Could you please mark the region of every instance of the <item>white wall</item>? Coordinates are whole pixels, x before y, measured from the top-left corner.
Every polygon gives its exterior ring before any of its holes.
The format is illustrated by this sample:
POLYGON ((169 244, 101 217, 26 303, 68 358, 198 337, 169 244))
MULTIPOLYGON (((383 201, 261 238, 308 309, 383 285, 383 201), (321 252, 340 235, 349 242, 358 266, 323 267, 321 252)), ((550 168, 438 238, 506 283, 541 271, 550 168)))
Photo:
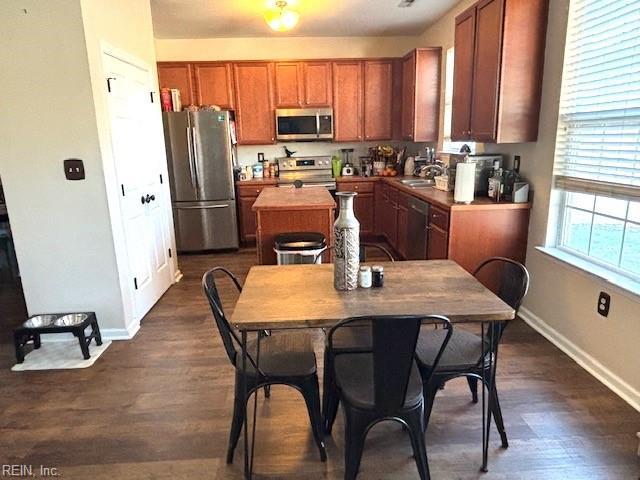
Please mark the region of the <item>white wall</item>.
POLYGON ((198 39, 155 39, 158 61, 200 61, 223 60, 253 60, 341 58, 389 57, 402 56, 417 46, 415 37, 407 36, 397 37, 308 37, 220 38, 198 39))
POLYGON ((104 181, 80 5, 79 0, 59 0, 55 2, 32 0, 0 2, 0 83, 4 97, 0 117, 0 169, 29 313, 83 310, 95 310, 102 328, 122 328, 123 308, 120 296, 104 181), (85 161, 86 181, 65 181, 62 161, 71 156, 85 161))
MULTIPOLYGON (((532 184, 535 191, 528 241, 527 266, 532 276, 531 289, 522 309, 522 316, 533 325, 552 339, 636 407, 640 410, 640 374, 638 369, 640 337, 640 323, 638 313, 640 298, 627 294, 599 279, 551 259, 534 247, 546 244, 548 217, 556 212, 552 200, 552 178, 556 132, 562 73, 564 47, 569 0, 550 0, 550 6, 538 142, 533 143, 485 145, 485 151, 522 156, 522 173, 532 184), (606 320, 596 313, 597 297, 600 290, 610 292, 612 300, 609 316, 606 320)), ((473 4, 474 0, 465 0, 421 35, 421 42, 441 46, 445 49, 454 45, 454 17, 473 4)))

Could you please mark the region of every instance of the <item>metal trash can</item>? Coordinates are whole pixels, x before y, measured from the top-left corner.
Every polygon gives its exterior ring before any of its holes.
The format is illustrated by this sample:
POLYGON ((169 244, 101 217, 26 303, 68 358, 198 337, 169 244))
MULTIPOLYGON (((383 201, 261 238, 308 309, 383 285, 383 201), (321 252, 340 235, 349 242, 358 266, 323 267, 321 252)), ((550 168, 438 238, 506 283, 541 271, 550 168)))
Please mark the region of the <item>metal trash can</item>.
MULTIPOLYGON (((326 240, 323 234, 315 232, 294 232, 276 235, 274 242, 274 250, 277 256, 277 265, 303 264, 313 264, 315 259, 326 247, 326 240)), ((319 257, 316 263, 321 263, 321 257, 319 257)))

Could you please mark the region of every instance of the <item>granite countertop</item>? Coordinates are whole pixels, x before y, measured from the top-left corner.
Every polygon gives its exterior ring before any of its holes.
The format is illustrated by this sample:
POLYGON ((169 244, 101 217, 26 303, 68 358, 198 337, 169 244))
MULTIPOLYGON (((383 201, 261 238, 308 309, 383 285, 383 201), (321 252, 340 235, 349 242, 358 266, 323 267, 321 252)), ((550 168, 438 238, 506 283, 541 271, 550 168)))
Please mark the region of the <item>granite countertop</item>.
POLYGON ((267 188, 262 191, 252 206, 252 210, 313 210, 332 209, 337 206, 332 196, 325 187, 309 187, 307 188, 267 188))

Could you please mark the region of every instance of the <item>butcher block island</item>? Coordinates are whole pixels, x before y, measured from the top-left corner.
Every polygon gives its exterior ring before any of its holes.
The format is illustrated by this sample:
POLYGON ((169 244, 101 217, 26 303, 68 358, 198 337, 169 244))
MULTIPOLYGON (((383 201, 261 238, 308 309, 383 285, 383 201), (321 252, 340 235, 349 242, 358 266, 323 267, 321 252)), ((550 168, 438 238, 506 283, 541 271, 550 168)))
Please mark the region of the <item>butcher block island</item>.
POLYGON ((318 232, 324 234, 328 244, 333 244, 333 227, 336 204, 332 196, 325 187, 307 187, 303 188, 283 187, 263 189, 257 198, 252 208, 256 215, 257 228, 256 235, 258 264, 276 264, 276 255, 274 251, 274 239, 278 234, 296 232, 318 232))

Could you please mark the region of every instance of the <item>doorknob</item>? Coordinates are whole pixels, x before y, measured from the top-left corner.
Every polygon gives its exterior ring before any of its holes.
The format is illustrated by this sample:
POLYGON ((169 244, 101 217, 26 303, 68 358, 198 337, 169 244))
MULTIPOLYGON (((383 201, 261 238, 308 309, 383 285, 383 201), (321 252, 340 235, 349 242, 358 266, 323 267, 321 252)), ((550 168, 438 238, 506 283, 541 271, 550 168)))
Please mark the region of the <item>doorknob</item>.
POLYGON ((147 194, 145 199, 147 203, 151 203, 149 202, 155 199, 155 197, 153 197, 148 194, 147 194))
POLYGON ((155 195, 151 195, 150 198, 151 201, 155 201, 155 195))

